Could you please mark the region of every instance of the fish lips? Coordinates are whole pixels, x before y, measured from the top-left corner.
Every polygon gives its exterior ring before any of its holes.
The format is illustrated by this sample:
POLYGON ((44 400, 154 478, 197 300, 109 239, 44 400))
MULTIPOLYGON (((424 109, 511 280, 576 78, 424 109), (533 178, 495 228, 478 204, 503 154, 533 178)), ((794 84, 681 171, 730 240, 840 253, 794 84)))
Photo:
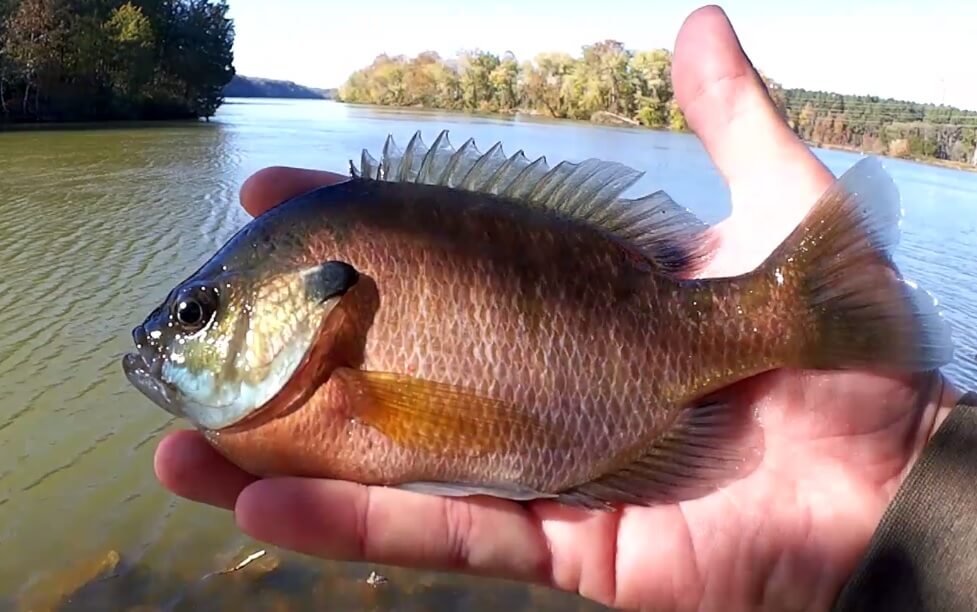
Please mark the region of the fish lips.
POLYGON ((144 395, 154 403, 174 416, 181 417, 185 416, 179 408, 180 403, 177 399, 177 391, 162 379, 163 358, 156 355, 149 343, 144 327, 140 325, 133 330, 133 338, 137 347, 137 351, 127 353, 122 360, 122 367, 127 380, 144 395))

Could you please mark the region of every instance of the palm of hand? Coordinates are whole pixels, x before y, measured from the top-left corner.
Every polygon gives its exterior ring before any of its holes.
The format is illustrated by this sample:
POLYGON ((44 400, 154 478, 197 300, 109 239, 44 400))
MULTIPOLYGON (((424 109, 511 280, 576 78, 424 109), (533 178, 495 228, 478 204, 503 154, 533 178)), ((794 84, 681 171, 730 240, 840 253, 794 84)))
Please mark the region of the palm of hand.
MULTIPOLYGON (((814 375, 783 371, 754 379, 744 390, 759 405, 766 447, 762 463, 751 475, 724 490, 691 502, 656 508, 627 508, 618 516, 598 517, 551 527, 550 542, 558 583, 604 602, 627 607, 652 604, 667 609, 728 609, 785 608, 826 609, 853 568, 902 476, 912 453, 923 441, 932 413, 917 408, 909 384, 858 373, 814 375)), ((536 507, 545 527, 569 513, 550 507, 536 507)))
MULTIPOLYGON (((495 499, 448 499, 342 482, 295 479, 256 480, 225 461, 196 432, 176 432, 161 443, 155 460, 158 477, 175 494, 233 510, 242 529, 258 539, 317 556, 471 572, 537 582, 572 591, 613 606, 677 609, 826 608, 853 568, 909 465, 933 428, 941 385, 937 377, 914 383, 860 373, 807 373, 777 371, 746 382, 741 389, 759 409, 766 451, 755 472, 724 490, 681 504, 648 508, 628 507, 617 513, 589 513, 543 502, 524 506, 495 499)), ((709 7, 696 12, 685 22, 676 45, 673 74, 676 96, 688 120, 729 184, 735 211, 717 230, 721 246, 708 275, 740 273, 755 266, 796 225, 833 177, 780 121, 721 11, 709 7)), ((330 173, 274 168, 255 174, 242 191, 243 206, 256 214, 299 192, 344 178, 330 173)))

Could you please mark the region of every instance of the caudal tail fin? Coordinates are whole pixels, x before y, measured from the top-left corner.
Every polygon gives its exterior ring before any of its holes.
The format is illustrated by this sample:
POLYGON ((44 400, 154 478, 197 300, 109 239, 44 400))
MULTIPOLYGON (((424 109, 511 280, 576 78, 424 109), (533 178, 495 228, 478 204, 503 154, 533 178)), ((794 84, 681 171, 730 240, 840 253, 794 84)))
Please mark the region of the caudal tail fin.
POLYGON ((891 252, 899 239, 902 212, 897 187, 876 159, 866 158, 854 165, 823 194, 814 208, 799 226, 764 263, 765 271, 779 282, 789 282, 798 288, 804 341, 798 366, 819 369, 867 368, 909 372, 933 370, 950 362, 953 352, 949 325, 931 295, 901 277, 891 259, 891 252))

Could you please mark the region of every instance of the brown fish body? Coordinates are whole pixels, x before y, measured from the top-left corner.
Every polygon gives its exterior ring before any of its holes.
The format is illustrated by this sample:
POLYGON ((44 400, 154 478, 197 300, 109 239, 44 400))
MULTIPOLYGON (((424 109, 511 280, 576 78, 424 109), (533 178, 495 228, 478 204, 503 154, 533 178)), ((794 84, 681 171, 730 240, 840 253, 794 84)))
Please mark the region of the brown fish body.
MULTIPOLYGON (((749 470, 762 448, 762 437, 749 409, 738 408, 721 391, 736 381, 779 366, 833 369, 876 366, 897 372, 936 368, 950 358, 948 329, 929 297, 894 276, 888 252, 897 237, 898 205, 890 179, 864 161, 829 190, 797 230, 754 272, 735 278, 691 279, 709 248, 705 227, 661 192, 633 202, 615 198, 635 178, 625 167, 593 161, 548 169, 501 158, 495 148, 455 169, 466 149, 439 158, 436 145, 411 159, 413 142, 400 159, 385 150, 386 180, 363 156, 362 177, 304 194, 257 218, 186 283, 233 273, 276 288, 236 310, 248 313, 228 344, 244 346, 238 355, 274 344, 298 321, 287 299, 303 286, 292 271, 325 269, 323 262, 339 262, 359 275, 326 316, 301 366, 271 400, 227 427, 202 428, 213 445, 234 463, 257 475, 302 475, 400 487, 443 495, 487 494, 514 499, 555 498, 565 503, 598 508, 613 502, 652 503, 698 496, 749 470)), ((352 276, 311 274, 310 286, 351 281, 352 276)), ((126 365, 136 384, 148 366, 126 365)))
POLYGON ((356 418, 343 377, 332 377, 302 408, 256 426, 248 425, 211 437, 220 450, 255 474, 303 474, 382 484, 414 481, 517 482, 536 491, 561 491, 628 464, 670 427, 688 402, 729 383, 785 362, 797 328, 790 315, 796 306, 788 290, 757 276, 730 280, 682 280, 663 275, 631 251, 589 227, 548 217, 543 213, 437 187, 356 181, 329 188, 304 214, 282 216, 280 233, 297 233, 307 263, 337 258, 348 262, 373 281, 363 295, 349 295, 341 307, 358 345, 336 361, 365 371, 388 372, 458 387, 512 406, 539 429, 475 430, 471 435, 488 440, 490 450, 468 447, 451 427, 432 433, 430 440, 401 444, 356 418))

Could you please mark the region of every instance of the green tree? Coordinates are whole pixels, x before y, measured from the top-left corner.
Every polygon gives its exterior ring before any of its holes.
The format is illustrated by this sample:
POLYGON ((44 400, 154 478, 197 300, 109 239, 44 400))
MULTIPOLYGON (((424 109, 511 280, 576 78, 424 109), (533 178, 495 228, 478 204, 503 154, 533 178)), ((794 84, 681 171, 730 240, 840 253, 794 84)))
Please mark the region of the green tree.
POLYGON ((457 110, 462 108, 462 92, 460 78, 457 70, 442 63, 427 65, 426 70, 431 76, 437 84, 437 92, 435 106, 441 108, 457 110))
POLYGON ((493 87, 496 106, 499 110, 508 111, 515 109, 518 105, 519 66, 513 54, 509 52, 502 57, 499 63, 490 73, 489 79, 493 87))
POLYGON ((500 65, 499 57, 491 53, 478 50, 463 52, 461 59, 461 69, 460 84, 463 96, 464 107, 471 110, 498 110, 494 105, 495 99, 495 89, 493 85, 491 76, 493 71, 500 65))
POLYGON ((11 0, 0 0, 0 119, 5 121, 76 120, 125 118, 210 117, 222 102, 222 89, 234 74, 232 49, 234 33, 224 0, 11 0))
POLYGON ((64 17, 56 0, 23 0, 10 17, 5 27, 4 54, 10 61, 15 72, 23 82, 24 89, 21 99, 21 110, 24 115, 32 114, 36 119, 42 113, 41 102, 47 86, 55 83, 60 75, 60 60, 64 53, 67 38, 64 17))
POLYGON ((563 94, 568 104, 568 116, 573 118, 587 119, 600 110, 630 116, 633 105, 633 85, 629 69, 630 54, 619 41, 606 40, 583 47, 582 59, 573 63, 573 67, 563 81, 563 94))
POLYGON ((673 99, 670 103, 669 108, 669 128, 676 131, 688 131, 689 127, 686 119, 676 100, 673 99))
POLYGON ((570 108, 569 102, 565 96, 564 81, 568 79, 576 62, 570 55, 563 53, 544 53, 536 56, 533 62, 524 66, 522 71, 523 77, 521 86, 523 103, 530 108, 544 111, 551 116, 559 118, 565 118, 569 116, 570 108))
POLYGON ((631 58, 630 67, 633 77, 637 118, 643 125, 656 128, 662 128, 669 125, 669 106, 673 96, 671 81, 671 73, 672 53, 665 49, 659 49, 651 51, 640 51, 631 58))
POLYGON ((223 101, 221 91, 234 75, 233 60, 233 24, 226 16, 228 9, 227 0, 190 0, 176 4, 172 44, 167 48, 169 65, 174 77, 183 84, 182 101, 188 105, 190 112, 197 116, 210 117, 223 101))
POLYGON ((155 36, 152 25, 139 6, 127 2, 114 10, 104 26, 110 43, 109 58, 109 77, 112 87, 118 91, 121 97, 136 105, 142 104, 143 89, 153 78, 154 66, 155 36))
POLYGON ((633 84, 629 68, 631 54, 620 41, 606 40, 583 48, 582 65, 586 67, 585 73, 588 80, 586 86, 593 102, 591 106, 592 110, 604 110, 623 115, 630 115, 633 105, 633 84))

